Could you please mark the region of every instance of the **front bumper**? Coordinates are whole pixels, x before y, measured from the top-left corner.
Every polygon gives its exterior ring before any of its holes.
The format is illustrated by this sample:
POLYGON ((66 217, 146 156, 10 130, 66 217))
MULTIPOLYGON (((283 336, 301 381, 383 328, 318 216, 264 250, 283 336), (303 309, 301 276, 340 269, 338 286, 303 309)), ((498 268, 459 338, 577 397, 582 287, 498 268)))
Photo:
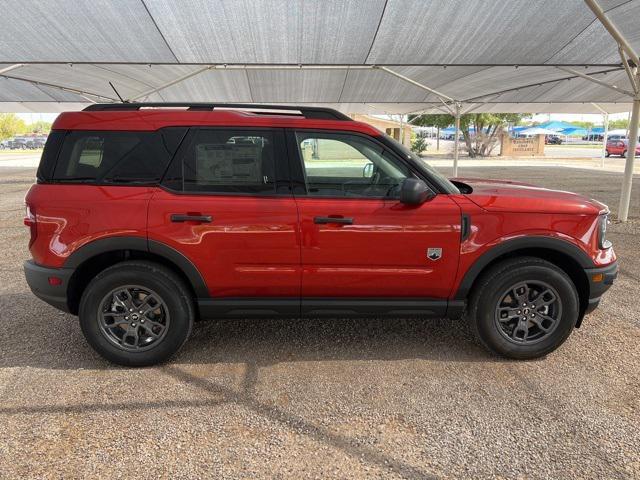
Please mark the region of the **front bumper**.
POLYGON ((590 269, 584 269, 589 282, 589 296, 585 314, 592 312, 598 305, 602 296, 612 285, 618 274, 618 262, 616 261, 609 265, 602 267, 590 269))
POLYGON ((70 309, 68 303, 67 292, 70 279, 74 271, 73 269, 55 268, 44 267, 36 264, 31 260, 27 260, 24 264, 25 277, 30 289, 37 297, 58 309, 69 313, 70 309), (60 283, 54 286, 50 282, 50 278, 55 278, 60 279, 60 283))

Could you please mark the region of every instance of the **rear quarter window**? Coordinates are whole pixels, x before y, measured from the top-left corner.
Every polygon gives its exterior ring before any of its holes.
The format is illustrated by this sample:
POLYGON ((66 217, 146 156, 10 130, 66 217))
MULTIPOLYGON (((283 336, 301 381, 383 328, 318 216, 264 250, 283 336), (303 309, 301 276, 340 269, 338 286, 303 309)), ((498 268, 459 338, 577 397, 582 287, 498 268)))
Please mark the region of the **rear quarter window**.
POLYGON ((159 182, 179 143, 174 139, 183 137, 187 129, 179 128, 170 128, 165 131, 149 132, 99 131, 77 131, 67 132, 50 179, 56 182, 123 184, 146 184, 159 182), (163 135, 171 137, 170 141, 165 141, 163 135))

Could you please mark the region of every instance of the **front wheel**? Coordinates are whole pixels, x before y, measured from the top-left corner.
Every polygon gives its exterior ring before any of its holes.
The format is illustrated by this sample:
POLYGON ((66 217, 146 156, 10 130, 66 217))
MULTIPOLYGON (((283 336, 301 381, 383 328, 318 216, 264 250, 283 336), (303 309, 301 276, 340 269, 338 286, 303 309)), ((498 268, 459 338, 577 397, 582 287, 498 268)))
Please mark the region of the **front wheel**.
POLYGON ((607 158, 610 157, 610 153, 607 149, 605 152, 605 155, 607 158))
POLYGON ((567 338, 575 326, 579 311, 579 298, 574 284, 564 271, 544 260, 532 257, 522 257, 504 261, 493 267, 480 278, 476 285, 470 305, 470 322, 479 341, 490 351, 503 356, 516 359, 530 359, 544 356, 559 347, 567 338))
POLYGON ((621 158, 626 158, 627 152, 628 151, 624 150, 621 155, 621 158))
POLYGON ((98 353, 111 362, 127 366, 147 366, 165 361, 180 349, 190 334, 194 317, 193 301, 185 284, 174 272, 156 263, 144 261, 125 261, 106 269, 93 278, 82 295, 79 311, 80 325, 87 341, 98 353))

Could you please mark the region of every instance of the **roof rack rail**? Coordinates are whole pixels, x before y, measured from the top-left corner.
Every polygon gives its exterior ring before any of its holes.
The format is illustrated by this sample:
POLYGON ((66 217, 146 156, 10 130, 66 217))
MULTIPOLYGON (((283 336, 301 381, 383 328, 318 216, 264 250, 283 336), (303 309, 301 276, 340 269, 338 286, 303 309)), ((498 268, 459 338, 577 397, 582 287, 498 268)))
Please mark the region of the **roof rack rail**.
POLYGON ((264 113, 275 113, 289 115, 301 115, 309 119, 322 119, 351 121, 352 119, 341 112, 330 108, 280 105, 245 104, 225 103, 108 103, 104 104, 94 104, 87 107, 82 111, 131 111, 149 108, 184 108, 191 111, 212 111, 216 109, 240 109, 252 111, 259 114, 261 110, 275 110, 280 112, 261 112, 264 113))

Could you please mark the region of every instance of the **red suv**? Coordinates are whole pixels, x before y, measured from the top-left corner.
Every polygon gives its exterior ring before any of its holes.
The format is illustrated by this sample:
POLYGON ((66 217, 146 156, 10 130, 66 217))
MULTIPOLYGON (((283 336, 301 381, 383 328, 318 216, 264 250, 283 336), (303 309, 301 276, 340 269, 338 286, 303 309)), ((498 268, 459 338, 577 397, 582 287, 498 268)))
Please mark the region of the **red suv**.
MULTIPOLYGON (((609 157, 611 155, 618 155, 625 158, 628 150, 629 143, 628 139, 624 138, 620 138, 618 139, 611 139, 607 141, 605 152, 606 152, 606 157, 609 157)), ((640 155, 640 141, 636 147, 636 155, 640 155)))
POLYGON ((207 318, 252 317, 462 317, 465 312, 481 343, 497 354, 520 359, 543 356, 558 347, 598 303, 617 275, 616 257, 606 236, 608 207, 578 195, 512 182, 445 178, 404 147, 367 124, 356 122, 337 111, 319 108, 242 105, 111 104, 89 106, 85 111, 60 114, 44 149, 35 184, 27 194, 25 223, 32 233, 29 245, 33 259, 24 263, 27 281, 34 294, 57 308, 79 316, 81 329, 92 347, 113 363, 138 366, 166 360, 184 344, 195 320, 207 318))

